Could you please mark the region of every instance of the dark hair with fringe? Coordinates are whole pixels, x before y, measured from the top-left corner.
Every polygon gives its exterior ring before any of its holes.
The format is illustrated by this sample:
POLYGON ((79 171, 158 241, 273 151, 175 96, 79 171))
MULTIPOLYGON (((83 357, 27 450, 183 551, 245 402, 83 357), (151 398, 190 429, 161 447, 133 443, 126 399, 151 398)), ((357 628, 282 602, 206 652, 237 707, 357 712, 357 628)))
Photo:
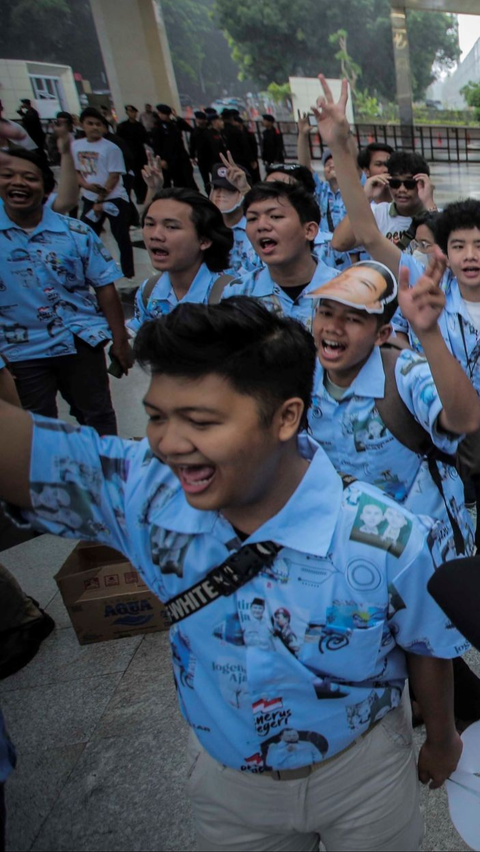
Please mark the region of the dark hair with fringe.
POLYGON ((227 380, 238 393, 255 398, 262 423, 268 427, 279 406, 289 398, 300 397, 305 405, 300 428, 306 428, 308 409, 310 405, 316 360, 316 351, 312 335, 298 321, 270 312, 258 299, 242 296, 227 299, 214 306, 192 303, 180 303, 171 313, 143 324, 135 340, 135 359, 153 374, 195 378, 216 374, 227 380))
POLYGON ((233 232, 224 222, 222 215, 218 208, 205 196, 193 189, 174 187, 160 190, 156 193, 149 205, 144 211, 142 218, 142 226, 144 225, 146 217, 152 204, 160 200, 174 200, 189 206, 191 210, 191 218, 199 238, 206 238, 212 241, 212 245, 202 253, 204 261, 211 272, 221 272, 230 266, 230 252, 234 244, 233 232))
POLYGON ((357 159, 359 168, 363 170, 370 167, 372 156, 377 152, 385 152, 391 155, 394 153, 393 147, 386 143, 378 142, 374 142, 369 144, 358 152, 357 159))
POLYGON ((459 201, 448 204, 438 216, 435 226, 435 232, 436 242, 444 253, 447 254, 448 241, 452 232, 465 229, 470 230, 476 228, 480 230, 480 200, 469 198, 465 200, 459 201))
POLYGON ((394 151, 387 162, 388 173, 392 176, 404 174, 410 174, 414 176, 418 174, 425 174, 430 175, 430 169, 426 160, 420 154, 401 151, 394 151))
POLYGON ((21 147, 16 147, 8 150, 7 155, 18 159, 22 159, 31 163, 37 167, 41 171, 43 181, 45 196, 46 197, 52 192, 55 186, 55 177, 52 170, 41 156, 35 152, 21 147))
POLYGON ((249 208, 252 204, 263 200, 281 198, 285 198, 296 211, 302 224, 314 221, 319 225, 321 216, 319 207, 314 197, 305 188, 301 183, 289 184, 279 181, 273 181, 271 182, 259 182, 246 194, 244 201, 244 212, 247 213, 249 208))

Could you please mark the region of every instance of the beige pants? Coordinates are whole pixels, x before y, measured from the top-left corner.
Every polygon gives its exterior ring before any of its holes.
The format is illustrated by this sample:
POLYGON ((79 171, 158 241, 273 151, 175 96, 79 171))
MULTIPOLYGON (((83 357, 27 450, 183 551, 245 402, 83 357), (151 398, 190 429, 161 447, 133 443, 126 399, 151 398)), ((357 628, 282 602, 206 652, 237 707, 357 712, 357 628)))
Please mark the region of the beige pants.
POLYGON ((419 791, 410 723, 401 706, 389 713, 364 739, 304 780, 277 781, 265 775, 251 775, 222 766, 209 756, 192 732, 188 746, 189 773, 187 787, 194 808, 198 852, 237 852, 241 850, 287 852, 318 850, 320 838, 328 851, 411 852, 418 849, 422 838, 423 826, 419 808, 419 791))

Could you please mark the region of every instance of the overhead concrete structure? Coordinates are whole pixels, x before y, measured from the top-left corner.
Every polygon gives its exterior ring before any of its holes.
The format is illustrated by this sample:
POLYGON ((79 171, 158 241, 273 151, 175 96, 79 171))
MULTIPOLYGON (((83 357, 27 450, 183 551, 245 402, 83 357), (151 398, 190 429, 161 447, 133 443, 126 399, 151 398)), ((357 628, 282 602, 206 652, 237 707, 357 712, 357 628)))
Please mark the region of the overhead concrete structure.
POLYGON ((179 97, 164 23, 159 3, 154 0, 90 0, 94 20, 115 108, 119 117, 124 118, 124 104, 132 103, 142 112, 144 103, 166 103, 180 111, 179 97))
MULTIPOLYGON (((402 136, 408 137, 410 129, 413 125, 413 104, 408 36, 406 18, 407 10, 442 12, 458 14, 480 14, 480 0, 391 0, 391 17, 397 89, 397 96, 401 123, 403 130, 402 136)), ((404 143, 408 143, 407 137, 404 143)))

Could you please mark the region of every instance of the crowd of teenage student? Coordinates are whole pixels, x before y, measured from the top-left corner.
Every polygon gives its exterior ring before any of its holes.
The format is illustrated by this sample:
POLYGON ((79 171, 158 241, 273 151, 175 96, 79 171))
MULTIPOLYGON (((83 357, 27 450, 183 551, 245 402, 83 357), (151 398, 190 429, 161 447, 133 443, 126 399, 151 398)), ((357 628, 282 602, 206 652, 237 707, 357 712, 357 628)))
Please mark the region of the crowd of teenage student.
MULTIPOLYGON (((428 163, 420 156, 375 143, 358 152, 346 118, 346 86, 336 104, 322 76, 324 95, 313 109, 324 148, 322 176, 311 166, 308 116, 298 116, 298 163, 285 163, 283 141, 272 116, 264 116, 263 150, 237 111, 197 111, 193 127, 166 105, 126 108, 127 119, 114 126, 108 111, 85 108, 78 121, 59 113, 49 155, 60 167, 57 187, 43 150, 32 150, 12 122, 1 124, 0 181, 0 494, 11 517, 43 532, 106 543, 124 552, 160 599, 171 604, 173 668, 182 711, 190 725, 188 788, 195 814, 199 850, 319 848, 346 850, 415 850, 422 839, 417 778, 438 788, 456 767, 463 747, 457 731, 480 717, 480 683, 461 656, 469 646, 427 592, 427 580, 441 563, 476 552, 475 507, 480 501, 480 200, 466 199, 437 210, 428 163), (106 346, 121 373, 128 373, 135 359, 150 372, 147 438, 141 442, 119 440, 105 359, 106 346), (134 191, 153 274, 136 291, 134 315, 126 324, 115 281, 135 276, 129 230, 138 215, 134 191), (106 217, 118 244, 121 270, 99 238, 106 217), (426 738, 416 765, 411 736, 411 710, 415 721, 426 725, 426 738), (57 393, 67 401, 78 427, 57 420, 57 393), (196 164, 204 185, 200 193, 193 174, 196 164)), ((54 625, 1 569, 2 600, 16 600, 17 621, 0 624, 0 677, 10 676, 30 658, 54 625)), ((14 763, 14 750, 5 732, 0 733, 0 790, 14 763)))

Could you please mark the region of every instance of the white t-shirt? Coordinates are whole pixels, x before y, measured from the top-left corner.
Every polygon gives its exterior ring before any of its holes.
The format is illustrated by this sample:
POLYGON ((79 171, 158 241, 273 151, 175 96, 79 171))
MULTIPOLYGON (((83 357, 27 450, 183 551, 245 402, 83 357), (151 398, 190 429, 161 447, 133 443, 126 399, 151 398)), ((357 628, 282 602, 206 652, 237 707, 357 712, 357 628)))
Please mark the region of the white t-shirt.
POLYGON ((411 217, 401 215, 396 213, 396 209, 394 204, 390 202, 384 202, 370 206, 377 223, 380 232, 396 245, 405 232, 409 229, 412 219, 411 217))
POLYGON ((472 302, 465 300, 463 300, 466 307, 472 323, 475 329, 480 330, 480 302, 472 302))
MULTIPOLYGON (((113 173, 126 174, 126 169, 123 154, 119 147, 108 140, 102 139, 96 142, 89 142, 84 138, 73 141, 72 152, 76 168, 87 183, 98 184, 102 186, 106 184, 109 174, 113 173)), ((114 189, 106 196, 105 200, 121 198, 128 201, 128 196, 120 176, 114 189)), ((97 194, 84 189, 82 193, 83 197, 92 201, 97 201, 97 194)))

